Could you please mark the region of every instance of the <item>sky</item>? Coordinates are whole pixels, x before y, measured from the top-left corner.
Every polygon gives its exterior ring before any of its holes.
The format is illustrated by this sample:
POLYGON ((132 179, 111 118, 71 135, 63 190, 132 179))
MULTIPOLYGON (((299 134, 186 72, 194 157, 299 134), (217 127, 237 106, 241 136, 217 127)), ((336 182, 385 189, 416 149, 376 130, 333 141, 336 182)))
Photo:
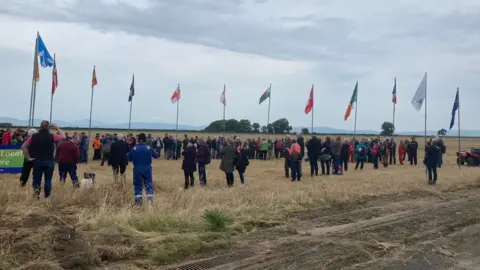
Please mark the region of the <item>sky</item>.
MULTIPOLYGON (((441 1, 437 0, 412 0, 392 1, 376 0, 215 0, 2 0, 0 7, 0 58, 4 62, 0 75, 2 100, 0 115, 28 120, 35 38, 38 30, 50 53, 56 55, 59 83, 53 102, 53 118, 68 121, 89 119, 92 69, 96 64, 98 83, 94 91, 93 120, 109 123, 127 123, 129 116, 128 94, 133 72, 135 76, 135 95, 132 106, 132 122, 175 123, 177 110, 169 99, 179 83, 182 93, 179 108, 179 123, 186 125, 208 125, 211 121, 222 119, 223 109, 219 99, 225 83, 226 87, 226 118, 246 119, 265 125, 267 121, 268 102, 258 105, 259 96, 272 84, 270 121, 285 117, 296 127, 311 127, 311 117, 303 112, 313 83, 315 91, 314 125, 353 130, 355 111, 346 122, 343 117, 356 82, 359 83, 357 114, 357 129, 379 130, 383 121, 393 121, 392 92, 394 77, 397 81, 396 131, 424 130, 423 111, 417 112, 411 104, 412 98, 426 71, 428 130, 448 129, 456 88, 460 87, 461 129, 478 129, 475 111, 480 95, 478 77, 480 70, 480 0, 441 1)), ((35 118, 48 119, 50 108, 51 68, 41 68, 41 79, 37 86, 35 118)))

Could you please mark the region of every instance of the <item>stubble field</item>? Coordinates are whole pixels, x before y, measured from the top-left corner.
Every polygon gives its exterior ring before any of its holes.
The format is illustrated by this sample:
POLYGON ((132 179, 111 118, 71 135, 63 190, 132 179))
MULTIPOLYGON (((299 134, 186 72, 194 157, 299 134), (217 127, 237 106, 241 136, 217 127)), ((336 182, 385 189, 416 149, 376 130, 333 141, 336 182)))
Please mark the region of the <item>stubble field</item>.
MULTIPOLYGON (((240 185, 237 174, 234 188, 228 189, 217 159, 207 166, 208 187, 202 189, 198 184, 193 189, 183 190, 183 174, 180 161, 163 160, 163 156, 153 164, 155 192, 154 205, 138 208, 132 207, 133 197, 131 164, 128 168, 127 187, 114 185, 109 166, 101 167, 97 161, 79 167, 79 173, 94 171, 98 175, 96 188, 74 190, 69 182, 63 187, 58 182, 58 171, 55 170, 53 196, 49 199, 33 200, 31 186, 20 188, 17 175, 0 175, 0 269, 220 269, 478 269, 480 254, 480 213, 478 189, 480 185, 479 168, 458 168, 455 162, 456 139, 446 138, 447 149, 437 186, 426 186, 425 168, 420 164, 423 156, 419 150, 419 166, 391 166, 374 171, 369 163, 362 172, 350 170, 341 176, 324 176, 310 177, 308 163, 303 162, 303 181, 294 183, 284 177, 283 160, 252 161, 247 169, 245 185, 240 185)), ((480 147, 480 139, 462 139, 462 148, 480 147)), ((421 150, 424 138, 418 138, 421 150)), ((201 133, 197 136, 214 135, 201 133)))

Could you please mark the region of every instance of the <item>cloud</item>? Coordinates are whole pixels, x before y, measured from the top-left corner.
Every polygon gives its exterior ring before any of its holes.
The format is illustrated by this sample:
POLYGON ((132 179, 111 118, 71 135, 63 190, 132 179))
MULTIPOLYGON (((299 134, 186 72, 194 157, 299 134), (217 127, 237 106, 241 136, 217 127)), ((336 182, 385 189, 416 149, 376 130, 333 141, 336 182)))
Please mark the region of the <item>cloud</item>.
MULTIPOLYGON (((6 0, 0 8, 0 39, 11 41, 0 44, 0 56, 14 63, 6 72, 0 75, 10 88, 23 94, 14 97, 15 104, 25 104, 25 107, 6 105, 22 118, 28 109, 32 48, 36 30, 40 31, 50 51, 57 52, 60 86, 53 108, 65 118, 81 119, 88 118, 89 102, 88 82, 93 64, 98 66, 99 86, 95 93, 95 117, 102 121, 125 122, 128 118, 127 96, 131 73, 135 72, 137 88, 134 106, 133 120, 175 122, 175 110, 168 99, 179 82, 183 92, 180 121, 186 124, 206 124, 221 117, 219 97, 223 83, 227 84, 227 117, 246 118, 266 124, 266 108, 258 105, 258 96, 272 83, 272 119, 286 117, 296 126, 310 126, 310 117, 302 114, 311 85, 315 83, 316 93, 315 125, 342 128, 353 128, 353 120, 343 122, 343 114, 357 79, 360 85, 357 128, 378 130, 382 122, 392 118, 391 90, 396 76, 398 85, 397 130, 423 129, 423 121, 409 103, 425 71, 429 73, 429 129, 439 129, 447 126, 456 86, 462 89, 462 108, 474 108, 474 101, 478 96, 475 83, 480 57, 479 36, 476 29, 480 22, 480 2, 461 0, 450 3, 431 0, 421 2, 410 0, 388 3, 378 0, 361 1, 345 0, 332 1, 242 0, 227 1, 197 0, 158 1, 148 0, 6 0), (69 100, 75 100, 75 108, 68 104, 69 100)), ((48 95, 37 100, 38 115, 48 116, 49 100, 48 95)), ((474 118, 462 113, 462 127, 475 129, 474 118)), ((48 72, 42 69, 42 80, 38 87, 43 91, 48 90, 48 72)))

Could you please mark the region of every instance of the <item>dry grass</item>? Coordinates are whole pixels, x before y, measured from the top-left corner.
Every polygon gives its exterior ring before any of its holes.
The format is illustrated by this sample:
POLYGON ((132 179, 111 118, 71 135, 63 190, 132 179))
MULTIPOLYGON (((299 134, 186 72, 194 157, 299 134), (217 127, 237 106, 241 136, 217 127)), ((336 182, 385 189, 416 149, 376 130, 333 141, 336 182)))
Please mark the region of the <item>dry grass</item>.
MULTIPOLYGON (((169 263, 186 257, 193 257, 198 253, 225 248, 231 245, 230 236, 288 222, 287 213, 350 203, 360 203, 376 196, 385 196, 416 192, 438 193, 477 184, 478 168, 458 168, 455 164, 455 141, 447 139, 448 150, 437 187, 426 186, 424 167, 396 166, 373 171, 369 163, 363 171, 348 171, 342 176, 317 177, 313 178, 305 176, 300 183, 292 183, 284 177, 283 160, 253 161, 246 172, 246 184, 241 187, 237 178, 233 189, 227 189, 223 173, 218 169, 220 161, 214 160, 207 168, 208 188, 197 187, 183 191, 183 174, 180 161, 167 161, 162 159, 154 162, 155 201, 153 205, 140 208, 132 208, 133 190, 131 185, 124 188, 114 186, 109 167, 100 167, 96 162, 79 166, 79 173, 88 170, 97 172, 98 186, 94 189, 73 190, 70 184, 61 187, 55 174, 53 196, 48 200, 42 199, 38 201, 31 199, 32 191, 30 187, 22 189, 18 185, 18 176, 0 175, 0 269, 91 269, 96 266, 117 263, 124 269, 146 268, 150 265, 169 263)), ((464 146, 480 146, 480 140, 469 139, 462 142, 464 146)), ((303 164, 304 175, 308 175, 308 163, 303 164)), ((131 165, 127 179, 131 183, 131 165)))

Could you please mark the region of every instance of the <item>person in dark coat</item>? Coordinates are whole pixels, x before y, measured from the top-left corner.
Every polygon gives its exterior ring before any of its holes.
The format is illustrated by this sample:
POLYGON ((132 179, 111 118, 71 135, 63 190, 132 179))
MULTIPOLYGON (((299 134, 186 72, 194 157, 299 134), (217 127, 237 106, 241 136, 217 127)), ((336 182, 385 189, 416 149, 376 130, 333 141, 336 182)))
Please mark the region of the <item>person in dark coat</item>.
POLYGON ((301 153, 300 154, 303 158, 305 155, 305 144, 304 139, 302 135, 298 135, 297 138, 297 142, 300 146, 301 153))
POLYGON ((182 154, 184 158, 183 157, 182 165, 182 169, 184 172, 185 181, 184 188, 187 189, 194 186, 194 173, 196 170, 196 158, 197 154, 195 146, 192 143, 188 142, 186 148, 183 150, 182 154))
POLYGON ((202 138, 199 138, 198 141, 197 157, 198 165, 199 176, 200 184, 201 186, 205 186, 207 182, 206 173, 206 165, 210 163, 211 159, 211 155, 209 147, 202 138))
POLYGON ((348 161, 349 156, 349 152, 350 146, 348 139, 344 139, 344 141, 341 147, 341 152, 340 156, 341 160, 342 168, 343 171, 348 171, 348 165, 349 159, 348 161))
POLYGON ((426 153, 425 160, 424 162, 427 168, 428 174, 428 184, 431 185, 436 185, 437 180, 438 176, 437 172, 437 168, 439 164, 440 159, 441 149, 433 143, 429 142, 428 141, 426 148, 426 153))
POLYGON ((229 187, 233 187, 234 179, 234 177, 233 173, 235 169, 235 166, 234 162, 236 150, 233 144, 233 140, 229 139, 228 139, 226 144, 220 151, 221 159, 220 170, 221 170, 226 174, 227 186, 229 187))
POLYGON ((411 165, 417 165, 417 157, 418 147, 418 143, 413 136, 407 146, 407 150, 409 159, 411 165))
POLYGON ((108 162, 112 167, 113 174, 115 183, 117 182, 120 174, 120 180, 122 184, 126 184, 126 175, 125 173, 128 162, 129 145, 123 138, 123 134, 117 134, 117 140, 112 143, 110 149, 110 153, 108 157, 108 162))
POLYGON ((318 160, 320 153, 320 151, 322 147, 321 142, 316 136, 312 136, 312 138, 308 141, 306 146, 307 150, 307 154, 309 159, 311 176, 312 178, 315 173, 316 177, 318 174, 318 160))
POLYGON ((332 146, 330 137, 326 137, 326 139, 324 143, 322 145, 321 151, 321 155, 325 157, 321 159, 321 166, 322 174, 320 175, 330 175, 331 160, 332 150, 332 146))
POLYGON ((241 184, 244 184, 244 174, 249 163, 248 154, 249 156, 249 146, 247 142, 244 142, 243 147, 241 148, 239 147, 237 152, 235 156, 235 167, 239 174, 241 184))

